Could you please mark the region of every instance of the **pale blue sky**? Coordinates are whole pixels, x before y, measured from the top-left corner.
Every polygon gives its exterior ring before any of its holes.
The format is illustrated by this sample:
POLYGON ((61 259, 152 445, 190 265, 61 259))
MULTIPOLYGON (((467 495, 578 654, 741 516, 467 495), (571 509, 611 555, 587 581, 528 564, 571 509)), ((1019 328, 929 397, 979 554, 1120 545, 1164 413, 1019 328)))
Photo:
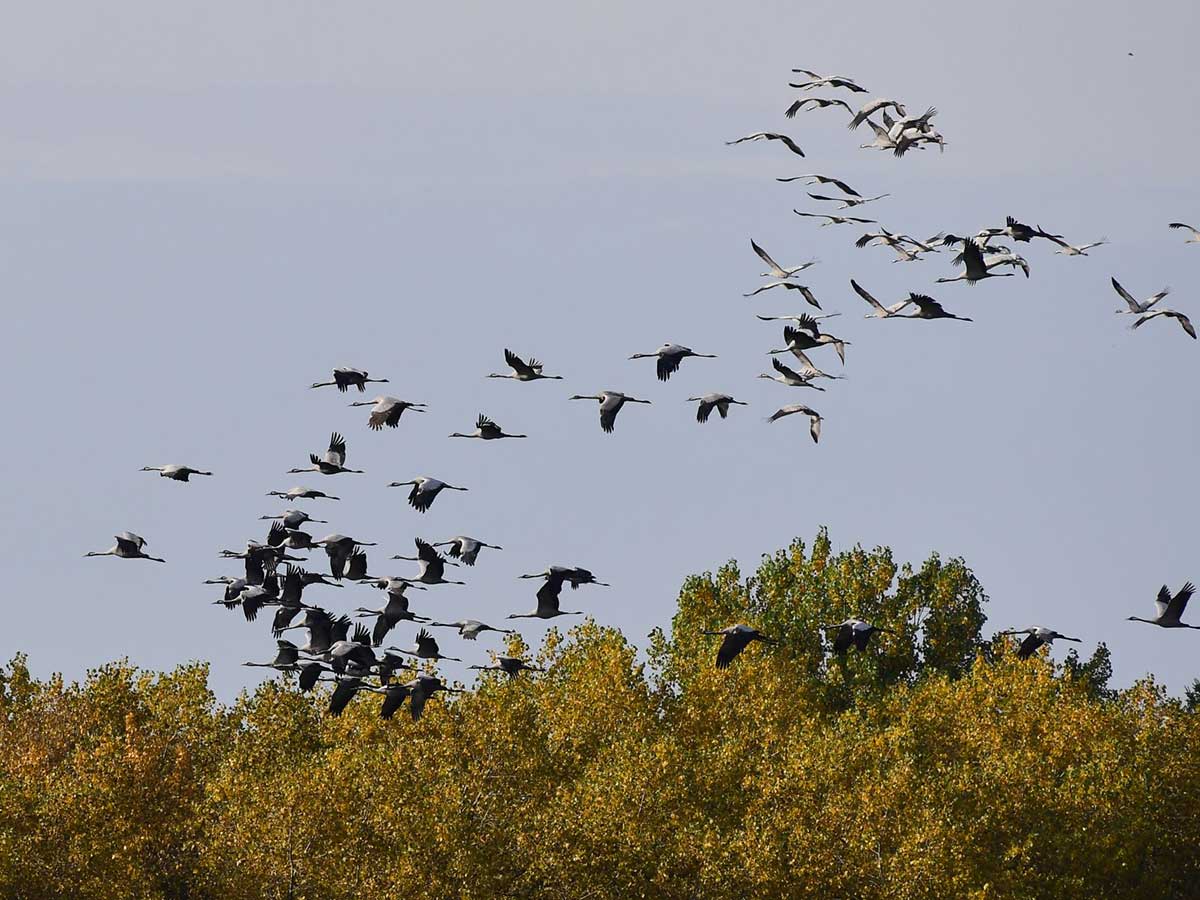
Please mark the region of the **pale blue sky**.
MULTIPOLYGON (((203 579, 230 570, 214 553, 262 532, 256 516, 285 508, 262 494, 303 481, 346 498, 307 506, 339 531, 382 543, 371 568, 404 574, 381 557, 463 531, 505 546, 468 572, 469 586, 416 595, 419 610, 492 621, 533 605, 532 589, 512 576, 555 562, 587 565, 615 586, 569 597, 642 643, 649 628, 667 623, 681 578, 737 557, 749 573, 760 555, 828 523, 837 546, 891 544, 900 560, 962 554, 991 595, 989 630, 1042 624, 1110 645, 1121 684, 1151 670, 1177 690, 1197 676, 1197 636, 1122 621, 1150 613, 1157 585, 1200 577, 1195 552, 1198 345, 1161 320, 1131 335, 1107 280, 1114 275, 1140 297, 1171 284, 1170 305, 1200 315, 1200 251, 1165 223, 1200 219, 1192 46, 1200 15, 1191 3, 1095 4, 1080 12, 1024 2, 966 19, 962 3, 928 5, 919 16, 895 4, 469 3, 450 6, 128 3, 112 9, 68 3, 22 7, 0 36, 0 265, 7 327, 0 334, 11 456, 0 518, 8 613, 0 656, 26 649, 37 672, 82 670, 121 655, 152 668, 203 657, 224 697, 260 676, 235 664, 271 655, 267 630, 210 605, 203 579), (822 170, 889 199, 867 208, 888 227, 922 235, 1000 224, 1007 213, 1082 241, 1112 239, 1083 260, 1030 248, 1033 278, 934 287, 949 258, 893 266, 887 251, 854 249, 854 229, 819 228, 792 215, 805 190, 773 177, 822 170), (762 269, 747 247, 753 235, 783 262, 820 257, 805 278, 837 318, 828 327, 850 340, 845 381, 818 395, 755 380, 780 333, 752 315, 801 309, 778 291, 743 300, 762 269), (876 94, 937 107, 948 150, 894 158, 861 150, 837 110, 783 118, 792 66, 852 74, 876 94), (305 389, 339 363, 392 377, 386 392, 432 405, 395 432, 373 434, 342 394, 305 389), (976 324, 865 321, 850 276, 887 300, 925 290, 976 324), (471 487, 420 516, 383 484, 423 473, 471 487), (338 428, 362 477, 286 476, 338 428), (486 380, 506 346, 537 356, 567 381, 526 385, 486 380), (679 341, 720 359, 689 361, 666 386, 628 354, 679 341), (615 436, 601 435, 594 406, 565 400, 611 386, 655 401, 622 413, 615 436), (80 558, 126 528, 143 534, 170 565, 80 558), (530 440, 489 445, 445 440, 483 411, 530 440), (753 404, 701 427, 684 398, 718 389, 753 404), (811 445, 804 421, 762 422, 777 406, 806 399, 827 417, 820 447, 811 445), (724 146, 724 141, 757 130, 788 130, 810 154, 802 161, 777 145, 724 146), (174 461, 215 470, 214 479, 182 486, 137 470, 174 461)), ((381 599, 366 587, 324 592, 334 608, 381 599)), ((446 639, 445 652, 481 660, 488 646, 446 639)))

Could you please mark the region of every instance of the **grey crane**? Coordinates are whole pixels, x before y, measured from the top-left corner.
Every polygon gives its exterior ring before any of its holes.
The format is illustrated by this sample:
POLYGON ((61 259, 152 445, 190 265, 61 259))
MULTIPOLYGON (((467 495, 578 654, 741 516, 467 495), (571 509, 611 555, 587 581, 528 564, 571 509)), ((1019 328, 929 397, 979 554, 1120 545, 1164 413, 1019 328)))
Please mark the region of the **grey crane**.
POLYGON ((543 571, 521 575, 520 579, 545 579, 547 583, 553 585, 555 590, 560 590, 565 583, 569 583, 573 590, 583 585, 612 586, 607 583, 598 581, 592 571, 581 567, 552 565, 543 571))
POLYGON ((297 645, 287 640, 280 639, 276 641, 277 649, 275 657, 269 662, 264 663, 250 662, 245 662, 241 665, 248 667, 264 667, 286 672, 295 672, 298 668, 299 655, 297 645))
POLYGON ((239 598, 242 592, 248 586, 248 581, 244 578, 238 578, 227 576, 222 576, 212 579, 206 579, 203 584, 224 584, 223 598, 221 600, 213 601, 214 605, 219 604, 224 606, 228 609, 234 609, 239 603, 239 598))
POLYGON ((416 678, 404 685, 409 689, 410 703, 409 707, 411 716, 414 722, 419 720, 422 715, 427 700, 437 692, 458 693, 464 693, 463 689, 452 688, 447 686, 438 677, 425 673, 419 673, 416 678))
POLYGON ((1082 642, 1077 638, 1069 637, 1053 630, 1041 627, 1032 627, 1028 628, 999 632, 1003 635, 1012 635, 1023 634, 1027 635, 1020 644, 1017 655, 1021 659, 1026 659, 1033 655, 1040 647, 1049 645, 1055 640, 1061 640, 1073 642, 1082 642))
POLYGON ((934 299, 922 294, 910 293, 909 302, 917 306, 917 311, 911 314, 898 316, 899 318, 912 319, 948 319, 966 322, 972 322, 972 318, 959 316, 948 312, 934 299))
POLYGON ((742 296, 746 297, 750 297, 767 290, 777 287, 781 287, 791 290, 799 291, 802 297, 812 306, 818 309, 822 308, 810 287, 789 281, 775 281, 764 285, 749 293, 742 296))
POLYGON ((687 347, 677 344, 665 343, 656 350, 644 353, 636 353, 630 356, 630 360, 653 358, 657 359, 656 368, 658 380, 665 382, 677 371, 683 359, 688 358, 716 358, 715 354, 698 353, 687 347))
POLYGON ((311 384, 312 389, 328 386, 336 386, 343 394, 349 387, 355 387, 361 392, 365 392, 365 384, 370 383, 387 383, 388 379, 384 378, 376 379, 370 378, 366 371, 348 367, 342 367, 333 369, 333 380, 328 382, 322 382, 311 384))
POLYGON ((835 202, 842 204, 836 208, 841 210, 854 208, 865 204, 871 202, 890 197, 890 193, 886 193, 869 197, 833 197, 807 192, 807 194, 812 200, 835 202))
MULTIPOLYGON (((353 556, 359 553, 359 548, 363 546, 376 546, 371 542, 364 542, 345 535, 335 533, 313 541, 314 546, 323 546, 329 560, 331 573, 333 577, 340 580, 348 574, 347 567, 353 556)), ((365 554, 362 558, 362 565, 365 571, 365 554)))
POLYGON ((329 663, 339 675, 347 670, 368 671, 376 665, 377 659, 371 645, 370 634, 361 623, 354 626, 353 633, 340 640, 335 640, 328 650, 329 663))
POLYGON ((327 524, 327 520, 319 520, 312 517, 306 512, 301 510, 288 509, 283 514, 272 516, 260 516, 260 520, 279 520, 285 529, 293 530, 297 529, 304 524, 310 522, 314 523, 327 524))
POLYGON ((543 668, 537 667, 518 657, 502 656, 496 656, 494 665, 472 665, 468 667, 473 670, 502 672, 511 678, 517 676, 521 671, 538 672, 545 672, 543 668))
POLYGON ((547 582, 537 593, 537 607, 532 612, 508 614, 507 619, 530 618, 548 619, 570 615, 584 615, 583 611, 561 611, 559 591, 550 590, 551 583, 547 582))
POLYGON ((486 631, 491 631, 504 634, 518 634, 513 630, 493 627, 477 620, 467 619, 450 622, 430 622, 430 626, 441 627, 449 627, 457 629, 461 638, 468 640, 476 640, 480 634, 486 631))
POLYGON ((390 396, 380 396, 371 400, 351 402, 350 407, 360 407, 369 406, 373 407, 368 419, 368 428, 379 432, 385 426, 392 428, 397 428, 403 413, 407 410, 417 412, 425 412, 428 404, 406 401, 390 396))
POLYGON ((1043 230, 1039 226, 1035 228, 1022 223, 1011 216, 1006 216, 1006 225, 1002 228, 986 229, 991 235, 996 236, 1005 235, 1018 242, 1029 243, 1035 238, 1042 238, 1058 243, 1062 236, 1049 233, 1043 230))
POLYGON ((814 378, 818 377, 821 373, 814 369, 808 369, 798 372, 780 362, 777 358, 772 358, 772 365, 778 374, 762 373, 756 377, 769 379, 791 387, 809 387, 824 392, 825 388, 812 383, 814 378))
POLYGON ((997 273, 990 270, 1004 263, 998 260, 984 262, 981 245, 975 239, 966 239, 963 244, 962 259, 964 270, 952 278, 938 278, 937 283, 947 283, 963 280, 972 285, 985 278, 1011 276, 1016 274, 1012 272, 997 273))
POLYGON ((163 477, 182 482, 188 482, 191 475, 212 476, 213 472, 200 470, 189 466, 176 464, 171 464, 162 466, 145 466, 140 470, 157 472, 163 477))
POLYGON ((323 457, 319 457, 315 454, 309 454, 311 465, 305 468, 292 468, 287 474, 293 474, 309 472, 316 472, 326 475, 345 473, 363 474, 362 470, 354 470, 345 467, 346 453, 346 441, 339 433, 335 432, 331 434, 329 445, 323 457))
POLYGON ((392 559, 402 559, 419 562, 418 576, 413 581, 426 585, 449 584, 465 584, 465 582, 451 581, 444 579, 446 560, 432 545, 418 537, 415 541, 418 553, 417 557, 409 557, 395 554, 392 559))
POLYGON ((452 438, 466 438, 486 440, 494 440, 508 438, 527 438, 525 434, 508 434, 494 421, 481 412, 476 419, 476 431, 469 433, 454 432, 448 436, 452 438))
POLYGON ((777 178, 775 180, 782 183, 787 183, 801 180, 805 180, 805 184, 832 184, 845 193, 852 196, 861 196, 857 191, 852 188, 845 182, 836 178, 824 175, 812 173, 794 176, 777 178))
POLYGON ((426 512, 443 489, 458 491, 468 491, 466 487, 455 486, 434 478, 426 476, 420 476, 407 481, 389 483, 388 487, 412 486, 408 498, 408 502, 413 508, 422 513, 426 512))
MULTIPOLYGON (((827 333, 821 332, 818 322, 810 316, 802 317, 793 325, 785 326, 783 331, 786 345, 785 347, 768 351, 773 355, 798 351, 802 354, 806 351, 832 344, 843 365, 845 348, 850 343, 827 333)), ((803 361, 807 361, 807 356, 798 356, 803 361)))
POLYGON ((1057 254, 1072 256, 1088 256, 1087 251, 1094 248, 1110 243, 1107 237, 1102 237, 1100 240, 1079 245, 1073 245, 1056 236, 1048 236, 1052 242, 1059 245, 1059 249, 1053 251, 1057 254))
POLYGON ((414 646, 410 649, 398 648, 388 648, 395 652, 400 653, 420 659, 437 661, 445 660, 462 662, 461 659, 443 655, 435 638, 427 629, 423 628, 416 634, 414 646))
POLYGON ((1170 293, 1170 287, 1165 287, 1157 293, 1142 301, 1137 300, 1113 277, 1111 282, 1114 289, 1127 305, 1127 309, 1119 309, 1115 311, 1119 314, 1133 314, 1140 315, 1147 312, 1170 293))
POLYGON ((750 242, 754 253, 768 266, 769 272, 762 273, 762 277, 771 277, 779 279, 786 279, 816 264, 817 260, 809 260, 797 266, 791 267, 781 266, 759 245, 752 238, 750 242))
POLYGON ((330 696, 328 708, 328 714, 333 717, 339 717, 348 704, 361 692, 370 692, 374 690, 358 677, 345 677, 335 679, 335 687, 330 696))
POLYGON ((822 418, 820 414, 806 405, 802 404, 795 404, 781 407, 767 419, 772 423, 782 418, 795 414, 802 414, 808 416, 810 421, 810 434, 814 443, 818 443, 821 429, 822 418))
POLYGON ((867 648, 870 638, 878 632, 893 633, 886 629, 877 627, 863 620, 855 618, 850 618, 840 623, 820 626, 822 631, 836 630, 838 634, 834 636, 832 648, 836 654, 843 654, 852 646, 856 647, 860 652, 867 648))
POLYGON ((537 607, 533 612, 522 614, 509 614, 508 619, 523 618, 534 618, 549 619, 564 615, 582 615, 583 611, 562 611, 560 607, 560 595, 564 584, 569 583, 573 590, 584 584, 608 585, 597 580, 591 571, 583 568, 552 565, 543 571, 519 576, 523 579, 531 579, 544 578, 545 582, 536 593, 537 607))
POLYGON ((950 319, 972 323, 972 318, 963 317, 947 312, 936 300, 923 294, 910 293, 907 299, 886 308, 854 281, 850 280, 852 287, 875 308, 875 312, 868 314, 866 318, 934 319, 950 319), (905 315, 901 311, 910 305, 915 305, 918 311, 905 315))
POLYGON ((735 400, 732 396, 722 393, 710 393, 697 397, 688 398, 688 402, 699 402, 696 416, 697 422, 702 423, 708 421, 712 411, 716 409, 722 419, 726 418, 731 405, 749 405, 742 401, 735 400))
POLYGON ((842 216, 831 214, 804 212, 793 208, 793 212, 799 216, 805 217, 822 218, 828 220, 819 224, 823 227, 836 224, 848 224, 852 223, 865 224, 877 224, 876 220, 849 216, 842 216))
POLYGON ((757 132, 725 143, 729 145, 739 144, 743 142, 763 140, 772 141, 779 141, 792 152, 804 158, 805 155, 802 149, 789 136, 777 133, 765 132, 757 132))
POLYGON ((1134 616, 1127 617, 1129 621, 1137 621, 1155 625, 1166 628, 1181 628, 1200 629, 1200 626, 1181 623, 1181 617, 1185 610, 1189 601, 1195 592, 1195 586, 1189 581, 1173 596, 1165 584, 1161 587, 1155 600, 1157 615, 1152 619, 1147 619, 1134 616))
POLYGON ((785 113, 786 118, 794 118, 797 113, 811 104, 816 108, 824 109, 833 106, 839 106, 843 108, 848 112, 853 113, 852 109, 844 100, 813 97, 804 97, 796 100, 786 108, 785 113))
POLYGON ((385 697, 379 713, 381 719, 388 720, 402 707, 404 700, 409 697, 411 690, 407 684, 397 683, 390 683, 377 688, 369 688, 374 693, 381 694, 385 697))
MULTIPOLYGON (((428 622, 426 617, 418 616, 411 612, 406 592, 411 583, 404 579, 396 578, 379 578, 364 582, 387 592, 387 603, 380 609, 371 609, 360 607, 354 610, 357 618, 374 617, 375 621, 372 632, 372 642, 375 647, 379 647, 386 636, 396 625, 403 621, 428 622)), ((417 584, 416 588, 424 590, 424 586, 417 584)))
POLYGON ((461 560, 466 566, 474 566, 481 549, 486 548, 498 550, 504 549, 497 545, 492 545, 476 538, 463 535, 457 535, 446 541, 434 543, 432 547, 449 547, 447 554, 453 558, 461 560))
POLYGON ((272 491, 267 493, 267 496, 274 496, 289 500, 306 499, 321 499, 340 500, 340 498, 315 489, 300 487, 294 487, 284 491, 272 491))
POLYGON ((798 84, 789 83, 790 87, 798 89, 810 89, 821 86, 827 86, 837 88, 844 88, 856 93, 866 93, 866 90, 857 84, 849 77, 837 75, 822 75, 812 71, 803 69, 793 69, 792 73, 808 75, 810 81, 798 84))
POLYGON ((569 400, 594 400, 599 402, 600 408, 600 422, 602 430, 606 433, 612 433, 614 429, 616 416, 626 403, 650 404, 652 401, 640 399, 615 391, 608 390, 596 395, 572 395, 569 400))
POLYGON ((303 611, 303 618, 300 623, 286 627, 283 631, 302 629, 308 631, 308 639, 305 645, 298 648, 300 653, 313 657, 324 657, 335 642, 346 640, 352 623, 348 616, 333 617, 327 610, 316 608, 308 608, 303 611))
POLYGON ((1175 319, 1187 335, 1193 339, 1197 339, 1196 330, 1186 315, 1176 310, 1161 308, 1157 308, 1141 314, 1131 327, 1135 329, 1147 322, 1158 317, 1166 317, 1175 319))
POLYGON ((542 363, 531 357, 526 361, 509 349, 505 348, 504 353, 505 362, 511 370, 507 373, 490 373, 487 378, 506 378, 525 382, 539 380, 562 380, 562 376, 544 374, 542 363))
POLYGON ((887 318, 896 316, 911 303, 911 299, 906 299, 886 307, 852 278, 850 283, 853 290, 871 305, 873 312, 867 314, 864 318, 887 318))
POLYGON ((146 544, 145 539, 131 532, 126 531, 115 535, 116 544, 106 551, 91 551, 85 554, 85 557, 111 556, 127 559, 145 559, 165 563, 164 559, 151 556, 143 551, 146 544))
POLYGON ((702 632, 706 635, 723 637, 716 659, 716 667, 720 669, 728 668, 734 659, 751 643, 756 641, 771 644, 777 643, 776 639, 767 636, 761 632, 744 624, 736 624, 719 630, 702 632))
POLYGON ((1180 222, 1172 222, 1168 227, 1172 229, 1183 230, 1189 231, 1191 235, 1185 239, 1185 243, 1200 243, 1200 229, 1188 224, 1180 222))

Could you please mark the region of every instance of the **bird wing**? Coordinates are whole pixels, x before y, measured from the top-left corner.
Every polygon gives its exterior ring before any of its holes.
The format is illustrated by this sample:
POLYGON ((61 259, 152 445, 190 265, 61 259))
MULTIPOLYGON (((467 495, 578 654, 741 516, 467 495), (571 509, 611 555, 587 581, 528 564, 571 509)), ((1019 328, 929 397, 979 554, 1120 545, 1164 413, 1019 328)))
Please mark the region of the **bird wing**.
POLYGON ((1169 227, 1173 229, 1185 229, 1190 231, 1197 236, 1200 237, 1200 230, 1188 224, 1180 222, 1175 222, 1173 223, 1169 223, 1169 227))
POLYGON ((850 283, 852 287, 859 296, 865 300, 874 308, 879 312, 886 313, 887 309, 875 298, 868 292, 858 284, 855 280, 851 279, 850 283))
POLYGON ((428 563, 432 563, 442 561, 441 556, 433 546, 421 538, 416 538, 415 543, 418 553, 418 560, 428 563))
POLYGON ((600 403, 600 421, 603 431, 607 433, 613 432, 615 425, 615 419, 624 402, 624 397, 611 394, 605 394, 603 399, 600 403))
POLYGON ((1173 598, 1171 599, 1167 609, 1168 618, 1172 618, 1178 620, 1184 612, 1188 603, 1195 591, 1195 587, 1191 582, 1187 582, 1173 598))
POLYGON ((717 655, 716 664, 717 668, 722 669, 727 668, 733 660, 750 642, 750 637, 741 631, 727 633, 723 639, 717 655))
POLYGON ((747 297, 751 297, 766 290, 781 286, 786 287, 795 287, 786 281, 773 281, 761 286, 753 291, 742 296, 747 297))
POLYGON ((500 430, 496 423, 484 414, 480 413, 477 418, 476 424, 476 428, 483 432, 494 431, 498 432, 500 430))
POLYGON ((829 183, 834 185, 847 194, 856 197, 862 196, 858 192, 854 190, 844 182, 835 178, 824 178, 820 180, 824 183, 829 183))
MULTIPOLYGON (((696 418, 698 423, 705 423, 709 418, 713 409, 716 405, 716 401, 712 401, 702 400, 698 405, 696 418)), ((722 417, 725 417, 723 412, 722 417)))
POLYGON ((803 151, 791 138, 786 135, 768 135, 768 139, 773 139, 781 141, 786 147, 794 153, 802 157, 806 156, 803 151))
POLYGON ((657 376, 660 381, 667 381, 673 373, 677 371, 681 363, 683 356, 680 354, 671 353, 673 354, 663 354, 658 357, 656 366, 657 376))
POLYGON ((816 320, 808 314, 803 314, 794 320, 799 328, 808 331, 814 339, 820 336, 820 329, 816 320))
POLYGON ((855 635, 852 623, 847 622, 840 625, 834 639, 833 646, 834 653, 844 653, 854 642, 855 635))
POLYGON ((770 268, 773 274, 782 277, 786 277, 786 273, 773 259, 767 252, 751 238, 751 246, 754 251, 770 268))
POLYGON ((434 498, 433 492, 427 492, 422 490, 422 485, 418 484, 414 484, 408 497, 408 501, 412 507, 423 513, 428 510, 434 498))
POLYGON ((822 309, 819 302, 808 286, 802 285, 796 285, 789 283, 784 283, 786 288, 800 291, 805 300, 812 306, 818 309, 822 309))
POLYGON ((846 202, 841 198, 836 198, 823 195, 814 194, 810 192, 806 192, 810 198, 817 200, 839 202, 837 201, 846 202))
POLYGON ((365 552, 356 548, 349 557, 346 572, 346 577, 352 580, 359 580, 365 578, 367 574, 367 556, 365 552))
POLYGON ((962 255, 968 281, 976 281, 985 275, 987 270, 983 260, 982 251, 978 243, 972 239, 968 239, 964 242, 962 255))
POLYGON ((504 352, 505 363, 516 373, 527 377, 535 374, 534 369, 510 350, 506 348, 504 352))
POLYGON ((1171 602, 1172 596, 1167 585, 1163 584, 1160 588, 1155 600, 1157 614, 1160 618, 1165 614, 1169 607, 1171 602))
POLYGON ((346 457, 346 443, 343 437, 339 433, 335 432, 331 435, 329 446, 325 456, 325 461, 339 467, 344 465, 346 457))
POLYGON ((785 117, 792 118, 809 102, 818 99, 809 97, 795 100, 785 111, 785 117))
POLYGON ((1135 298, 1126 291, 1120 283, 1113 276, 1110 281, 1114 289, 1129 307, 1131 312, 1137 313, 1142 311, 1141 306, 1135 298))
POLYGON ((562 586, 562 581, 551 578, 546 581, 539 589, 536 594, 537 604, 537 614, 542 615, 549 613, 557 614, 560 609, 560 602, 559 597, 562 586))
POLYGON ((801 381, 807 380, 795 371, 781 362, 776 356, 772 360, 772 365, 777 372, 786 377, 801 381))
POLYGON ((1035 633, 1030 633, 1021 643, 1018 652, 1018 657, 1022 659, 1028 658, 1042 646, 1045 642, 1042 638, 1035 633))
POLYGON ((1162 314, 1176 319, 1184 330, 1191 338, 1196 339, 1197 335, 1195 329, 1187 316, 1175 310, 1163 310, 1162 314))
POLYGON ((946 314, 940 303, 927 295, 910 293, 909 301, 919 307, 923 313, 932 313, 940 315, 946 314))

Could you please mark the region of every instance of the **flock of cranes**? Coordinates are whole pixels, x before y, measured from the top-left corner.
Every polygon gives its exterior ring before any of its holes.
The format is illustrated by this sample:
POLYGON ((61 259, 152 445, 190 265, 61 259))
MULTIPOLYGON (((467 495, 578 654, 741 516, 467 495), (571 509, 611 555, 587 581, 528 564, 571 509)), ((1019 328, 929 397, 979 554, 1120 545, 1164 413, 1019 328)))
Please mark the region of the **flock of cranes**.
MULTIPOLYGON (((297 508, 259 518, 270 522, 265 541, 248 540, 243 550, 221 550, 221 558, 242 560, 243 573, 206 580, 223 588, 217 603, 253 622, 269 607, 276 650, 271 661, 244 663, 295 676, 301 690, 308 691, 324 680, 333 683, 328 712, 337 716, 360 692, 383 696, 380 715, 388 719, 408 701, 412 719, 418 720, 428 700, 439 692, 462 692, 419 665, 461 658, 445 655, 430 628, 454 629, 461 640, 476 641, 485 634, 512 635, 518 632, 473 619, 440 622, 411 610, 409 592, 466 582, 446 577, 451 568, 476 566, 484 550, 501 552, 501 546, 464 534, 436 542, 415 538, 416 556, 392 555, 390 559, 416 563, 415 573, 381 576, 370 572, 366 549, 376 544, 336 532, 317 539, 306 527, 328 522, 297 508), (340 614, 312 601, 311 589, 365 584, 383 592, 387 600, 378 608, 359 606, 340 614), (385 646, 392 632, 405 622, 418 627, 412 646, 385 646), (307 553, 325 553, 329 575, 304 568, 315 565, 307 553), (307 633, 303 645, 283 636, 294 630, 307 633)), ((1108 239, 1073 245, 1061 236, 1007 217, 1003 226, 985 227, 963 237, 944 231, 923 240, 882 226, 877 220, 838 213, 885 200, 889 193, 864 196, 840 178, 816 173, 778 178, 778 182, 828 186, 842 195, 808 193, 813 201, 838 204, 836 213, 793 210, 800 217, 821 219, 820 226, 875 225, 855 241, 858 248, 886 247, 896 255, 895 263, 909 263, 958 247, 952 263, 962 270, 935 282, 975 284, 988 278, 1030 276, 1030 263, 1010 246, 1043 240, 1065 256, 1085 256, 1108 239)), ((810 355, 830 346, 843 367, 851 341, 824 331, 821 322, 842 313, 827 313, 813 290, 796 279, 817 261, 782 266, 753 238, 750 248, 766 266, 768 282, 743 295, 748 298, 770 290, 795 291, 816 312, 758 317, 762 321, 783 321, 784 346, 767 351, 774 372, 759 375, 788 387, 826 391, 824 383, 845 377, 821 371, 810 355), (788 366, 778 358, 788 354, 796 361, 788 366)), ((863 147, 891 150, 897 158, 935 143, 944 152, 945 138, 930 124, 938 111, 932 107, 913 117, 901 101, 878 97, 854 109, 847 100, 812 95, 817 88, 866 93, 852 78, 795 69, 809 80, 789 85, 804 93, 784 110, 790 120, 807 111, 840 107, 850 114, 849 130, 868 125, 876 139, 863 147)), ((562 610, 560 600, 564 587, 609 586, 583 567, 555 565, 519 578, 541 581, 532 611, 509 613, 508 620, 584 615, 582 610, 562 610)), ((969 324, 973 319, 950 312, 926 293, 913 292, 887 306, 853 278, 849 288, 868 305, 867 319, 948 319, 969 324)), ((724 670, 752 643, 777 644, 787 636, 769 636, 743 623, 703 633, 721 638, 715 665, 724 670)), ((894 633, 858 618, 820 627, 835 654, 866 650, 875 634, 894 633)), ((1159 316, 1175 319, 1191 338, 1197 335, 1184 313, 1158 306, 1167 289, 1138 301, 1113 277, 1112 286, 1127 306, 1117 312, 1135 316, 1134 329, 1159 316)), ((428 404, 383 395, 348 405, 370 408, 366 426, 373 431, 399 428, 404 412, 425 413, 428 404)), ((348 467, 347 440, 336 430, 323 453, 308 453, 309 465, 288 470, 288 474, 363 475, 363 470, 348 467)), ((1195 588, 1190 582, 1173 595, 1164 585, 1157 596, 1155 618, 1128 618, 1166 628, 1200 628, 1180 621, 1195 588)), ((419 514, 428 511, 443 491, 467 492, 469 488, 424 475, 386 485, 409 488, 408 502, 419 514)), ((654 351, 631 354, 630 360, 654 358, 658 381, 667 382, 687 359, 716 358, 679 344, 666 343, 654 351)), ((612 433, 624 405, 652 402, 611 389, 592 394, 573 394, 567 399, 596 401, 602 432, 612 433)), ((541 362, 504 349, 505 370, 485 377, 518 381, 563 380, 563 375, 545 373, 541 362)), ((366 385, 389 383, 358 368, 342 367, 310 388, 366 391, 366 385)), ((699 424, 708 422, 714 409, 723 420, 734 406, 749 405, 728 393, 712 392, 691 397, 699 424)), ((123 531, 112 548, 85 554, 166 562, 147 553, 145 538, 123 531)), ((1026 635, 1017 652, 1023 659, 1056 640, 1079 641, 1051 629, 1035 627, 1001 633, 1026 635)), ((480 412, 473 431, 451 433, 448 438, 481 440, 524 439, 480 412)), ((493 663, 468 668, 512 677, 541 670, 521 658, 495 654, 493 663)), ((819 442, 823 417, 809 405, 784 404, 766 420, 773 423, 797 414, 808 418, 811 441, 819 442)), ((339 500, 339 496, 300 486, 266 493, 286 501, 339 500)), ((213 473, 174 463, 141 469, 180 482, 213 473)), ((786 133, 757 132, 727 143, 778 142, 798 157, 806 154, 786 133)), ((1187 243, 1200 243, 1200 230, 1177 221, 1169 227, 1190 231, 1187 243)))

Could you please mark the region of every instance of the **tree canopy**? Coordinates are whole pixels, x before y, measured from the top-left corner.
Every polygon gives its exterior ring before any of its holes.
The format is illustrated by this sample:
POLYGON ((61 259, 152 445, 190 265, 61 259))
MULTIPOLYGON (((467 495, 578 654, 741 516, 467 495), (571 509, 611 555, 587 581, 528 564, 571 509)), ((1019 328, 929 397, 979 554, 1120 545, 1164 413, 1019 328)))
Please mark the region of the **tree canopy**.
MULTIPOLYGON (((1148 678, 1120 692, 1109 687, 1108 649, 1054 663, 1044 651, 1020 661, 1008 639, 984 637, 986 594, 963 561, 933 556, 918 566, 897 564, 887 548, 834 552, 824 532, 765 557, 749 579, 733 563, 684 581, 670 632, 654 632, 644 655, 616 630, 588 620, 565 634, 552 629, 535 655, 545 675, 486 673, 472 692, 431 700, 421 720, 378 718, 379 696, 363 694, 338 718, 326 715, 327 691, 302 694, 288 677, 270 679, 228 705, 217 703, 199 662, 159 675, 117 661, 92 671, 80 684, 34 679, 20 655, 0 672, 0 896, 16 898, 416 898, 1145 897, 1194 896, 1200 871, 1200 716, 1148 678), (864 650, 832 655, 819 627, 855 615, 887 628, 864 650), (750 646, 724 671, 714 667, 717 639, 701 633, 745 621, 780 641, 750 646)), ((529 652, 514 635, 509 652, 529 652)))

